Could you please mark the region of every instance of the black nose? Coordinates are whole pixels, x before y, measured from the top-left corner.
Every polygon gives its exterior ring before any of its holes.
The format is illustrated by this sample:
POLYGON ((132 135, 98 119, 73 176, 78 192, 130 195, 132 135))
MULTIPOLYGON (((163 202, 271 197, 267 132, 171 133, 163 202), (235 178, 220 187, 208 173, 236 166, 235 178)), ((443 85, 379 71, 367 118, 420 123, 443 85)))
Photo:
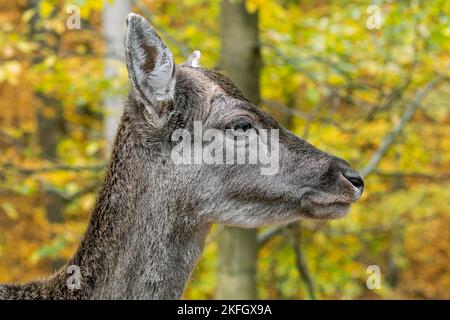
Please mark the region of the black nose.
POLYGON ((364 182, 363 180, 356 172, 352 171, 344 171, 343 174, 347 180, 351 182, 355 187, 359 189, 361 194, 364 188, 364 182))

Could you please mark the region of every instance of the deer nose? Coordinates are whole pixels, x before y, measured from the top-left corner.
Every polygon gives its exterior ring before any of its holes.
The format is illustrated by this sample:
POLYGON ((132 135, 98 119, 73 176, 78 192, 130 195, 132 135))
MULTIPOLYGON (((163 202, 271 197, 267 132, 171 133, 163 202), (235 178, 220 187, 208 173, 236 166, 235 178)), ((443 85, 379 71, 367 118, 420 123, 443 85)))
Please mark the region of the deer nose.
POLYGON ((347 180, 352 183, 352 185, 356 187, 359 191, 361 195, 362 194, 364 187, 364 182, 362 178, 355 171, 351 170, 345 170, 347 171, 343 171, 342 173, 347 180))

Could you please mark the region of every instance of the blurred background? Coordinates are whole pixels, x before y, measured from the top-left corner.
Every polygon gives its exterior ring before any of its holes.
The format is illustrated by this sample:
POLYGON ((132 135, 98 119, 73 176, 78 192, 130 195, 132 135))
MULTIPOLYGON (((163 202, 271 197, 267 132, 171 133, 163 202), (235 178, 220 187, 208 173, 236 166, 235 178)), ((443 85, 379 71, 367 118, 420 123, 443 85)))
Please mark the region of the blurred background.
POLYGON ((250 98, 292 131, 324 150, 346 159, 365 176, 366 190, 346 219, 324 223, 304 221, 285 226, 246 231, 215 226, 207 240, 206 248, 184 295, 186 299, 237 298, 291 299, 450 299, 450 193, 450 85, 449 81, 450 23, 450 2, 445 0, 411 1, 230 0, 226 1, 187 0, 129 0, 117 1, 81 0, 0 0, 0 282, 21 282, 45 276, 62 266, 73 254, 84 231, 103 175, 109 147, 128 87, 128 80, 123 58, 123 40, 126 14, 131 11, 140 13, 150 20, 174 54, 177 63, 183 62, 194 49, 202 50, 202 66, 224 70, 250 98))

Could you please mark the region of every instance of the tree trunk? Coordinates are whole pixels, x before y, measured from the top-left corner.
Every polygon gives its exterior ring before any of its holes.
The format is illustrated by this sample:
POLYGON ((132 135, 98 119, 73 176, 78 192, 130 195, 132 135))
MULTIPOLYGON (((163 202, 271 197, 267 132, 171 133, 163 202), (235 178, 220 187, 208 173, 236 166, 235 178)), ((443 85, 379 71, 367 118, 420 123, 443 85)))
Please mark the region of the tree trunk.
MULTIPOLYGON (((63 138, 66 133, 65 126, 65 120, 63 116, 63 110, 60 102, 44 94, 35 92, 36 101, 40 104, 37 110, 37 137, 40 148, 41 157, 47 160, 57 161, 57 148, 59 141, 63 138)), ((54 223, 62 223, 64 220, 64 211, 66 203, 64 198, 48 189, 46 190, 44 203, 45 203, 46 216, 49 222, 54 223)))
MULTIPOLYGON (((53 161, 57 161, 57 148, 59 141, 63 138, 66 133, 62 107, 61 102, 45 93, 34 90, 37 125, 37 130, 36 135, 38 144, 40 148, 40 154, 43 159, 53 161)), ((35 8, 36 12, 29 23, 30 30, 28 36, 31 41, 36 41, 41 47, 51 49, 56 55, 60 42, 60 35, 46 31, 42 29, 39 23, 40 17, 38 8, 41 0, 30 0, 28 3, 28 8, 35 8), (51 45, 49 39, 54 40, 51 45)), ((64 219, 65 200, 60 196, 53 192, 46 190, 45 195, 44 204, 48 221, 54 223, 61 223, 64 219)), ((44 56, 38 55, 31 60, 34 65, 42 63, 44 56)))
MULTIPOLYGON (((246 97, 256 104, 260 102, 259 78, 261 63, 258 29, 258 12, 251 14, 245 9, 245 0, 221 1, 221 38, 222 44, 220 62, 220 67, 240 89, 246 97)), ((226 227, 218 242, 218 283, 216 298, 221 299, 257 299, 256 280, 257 250, 256 230, 250 230, 226 227)))
MULTIPOLYGON (((127 14, 131 12, 131 7, 130 0, 118 0, 111 2, 106 2, 103 11, 103 32, 105 44, 105 78, 112 79, 118 77, 118 69, 125 61, 124 45, 125 23, 127 14)), ((122 111, 123 101, 123 97, 120 95, 109 93, 104 96, 105 113, 104 118, 104 133, 109 149, 113 142, 119 121, 119 118, 122 111)))

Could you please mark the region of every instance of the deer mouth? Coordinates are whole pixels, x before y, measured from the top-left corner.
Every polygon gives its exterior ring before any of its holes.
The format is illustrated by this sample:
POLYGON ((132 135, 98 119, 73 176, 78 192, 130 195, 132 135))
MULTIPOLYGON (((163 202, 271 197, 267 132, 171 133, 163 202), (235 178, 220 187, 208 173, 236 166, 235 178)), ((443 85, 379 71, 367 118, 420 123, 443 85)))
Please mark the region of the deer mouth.
POLYGON ((336 202, 326 203, 313 201, 309 199, 303 199, 302 202, 302 209, 300 214, 305 217, 311 219, 319 219, 326 220, 337 219, 345 217, 348 213, 351 207, 351 202, 336 202))

